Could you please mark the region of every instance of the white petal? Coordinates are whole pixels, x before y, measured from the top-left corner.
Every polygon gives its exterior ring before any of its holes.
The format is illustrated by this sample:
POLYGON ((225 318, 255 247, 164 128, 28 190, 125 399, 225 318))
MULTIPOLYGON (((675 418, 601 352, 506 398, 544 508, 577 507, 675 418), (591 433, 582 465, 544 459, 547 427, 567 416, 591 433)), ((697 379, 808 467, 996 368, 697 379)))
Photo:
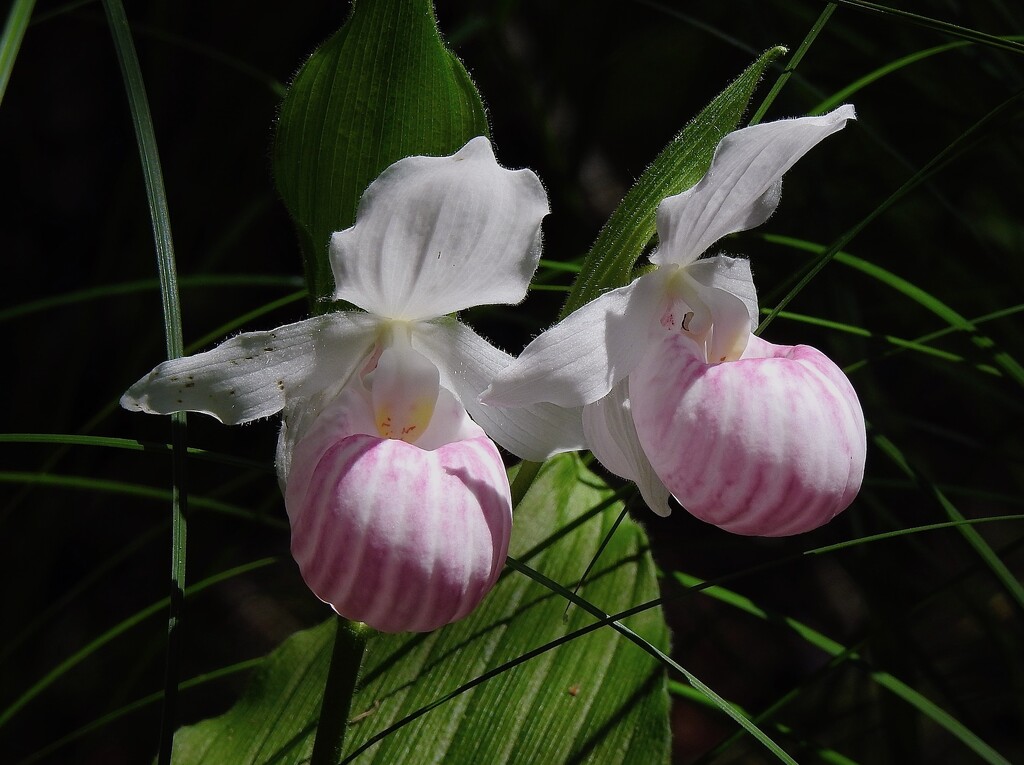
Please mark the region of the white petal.
POLYGON ((373 316, 355 312, 336 312, 280 327, 274 330, 241 334, 204 353, 163 362, 132 386, 120 400, 124 408, 153 414, 192 411, 209 414, 226 424, 237 424, 268 416, 282 409, 287 397, 311 395, 340 379, 345 380, 364 358, 380 322, 373 316))
POLYGON ((548 403, 537 403, 519 408, 506 410, 481 404, 478 397, 494 376, 513 362, 513 358, 493 346, 466 326, 452 319, 415 325, 412 344, 436 364, 440 371, 442 386, 454 392, 471 416, 493 440, 512 453, 524 459, 541 461, 555 453, 585 448, 579 408, 565 408, 548 403))
POLYGON ((749 229, 761 224, 773 213, 779 202, 782 177, 801 157, 823 139, 844 127, 847 120, 855 118, 853 106, 845 105, 823 116, 783 120, 756 125, 730 133, 718 145, 708 173, 694 187, 662 201, 656 218, 661 247, 651 258, 656 264, 673 263, 685 265, 694 261, 714 243, 728 234, 749 229))
POLYGON ((382 317, 409 320, 432 319, 473 305, 521 302, 540 256, 541 219, 548 213, 547 196, 537 176, 530 170, 509 171, 497 165, 488 139, 479 136, 451 157, 407 157, 390 166, 368 187, 360 203, 354 227, 334 234, 329 247, 336 284, 335 298, 350 302, 382 317))
POLYGON ((582 406, 603 397, 618 382, 626 377, 639 362, 651 339, 651 334, 666 298, 662 275, 656 272, 641 277, 631 284, 601 295, 543 333, 527 346, 515 362, 495 377, 482 399, 489 405, 512 407, 546 400, 564 406, 582 406))
POLYGON ((744 352, 750 332, 749 318, 745 304, 736 296, 721 289, 710 288, 697 284, 697 293, 710 312, 712 323, 710 334, 705 339, 704 347, 708 364, 738 360, 744 352))
POLYGON ((475 438, 484 433, 481 427, 471 420, 466 409, 448 389, 440 388, 434 412, 428 427, 414 445, 426 451, 436 450, 446 445, 459 441, 475 438))
POLYGON ((376 368, 364 379, 370 390, 377 435, 386 438, 398 438, 414 444, 427 428, 433 416, 439 393, 439 374, 436 365, 409 346, 407 342, 396 342, 383 350, 378 359, 376 368))
POLYGON ((701 259, 686 267, 687 274, 704 286, 725 291, 740 299, 746 308, 751 330, 755 329, 759 321, 759 311, 756 290, 752 277, 749 260, 742 258, 735 258, 723 255, 701 259))
POLYGON ((635 482, 648 506, 656 513, 664 517, 671 513, 668 503, 669 491, 657 476, 639 441, 633 421, 628 398, 628 380, 623 380, 615 386, 609 394, 598 401, 583 407, 583 426, 589 448, 601 463, 612 473, 635 482))

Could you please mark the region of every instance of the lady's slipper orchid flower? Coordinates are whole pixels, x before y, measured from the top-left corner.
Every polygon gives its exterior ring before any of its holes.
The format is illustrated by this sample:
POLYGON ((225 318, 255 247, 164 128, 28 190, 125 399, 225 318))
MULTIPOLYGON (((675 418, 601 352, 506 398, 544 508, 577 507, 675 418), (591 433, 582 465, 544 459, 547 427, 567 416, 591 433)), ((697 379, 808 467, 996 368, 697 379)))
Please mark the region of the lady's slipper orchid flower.
POLYGON ((636 482, 648 506, 667 516, 669 493, 696 516, 735 533, 771 536, 794 534, 823 525, 852 502, 862 481, 866 445, 863 416, 857 396, 841 371, 823 354, 807 346, 777 347, 752 335, 759 310, 748 261, 721 255, 697 258, 723 236, 755 227, 766 220, 779 204, 782 176, 806 152, 855 117, 853 107, 844 106, 824 116, 778 121, 734 131, 720 142, 707 175, 691 189, 662 201, 656 214, 660 246, 650 259, 658 267, 629 285, 603 294, 533 341, 513 365, 500 372, 482 398, 487 404, 509 408, 544 401, 566 406, 584 406, 584 430, 590 449, 610 471, 636 482))
POLYGON ((276 463, 292 528, 292 550, 308 586, 339 613, 385 631, 428 631, 466 616, 493 586, 505 561, 511 526, 511 493, 502 461, 492 439, 519 456, 536 460, 583 445, 579 413, 546 404, 512 414, 482 406, 477 399, 491 378, 513 360, 449 315, 472 305, 521 301, 540 256, 540 224, 548 210, 546 193, 530 170, 508 171, 497 164, 488 140, 480 136, 450 157, 407 157, 390 166, 363 194, 354 226, 333 235, 329 249, 336 285, 334 297, 364 309, 329 313, 269 331, 241 334, 202 354, 164 362, 130 388, 120 402, 127 409, 162 414, 187 410, 207 413, 228 424, 247 422, 285 410, 276 463))

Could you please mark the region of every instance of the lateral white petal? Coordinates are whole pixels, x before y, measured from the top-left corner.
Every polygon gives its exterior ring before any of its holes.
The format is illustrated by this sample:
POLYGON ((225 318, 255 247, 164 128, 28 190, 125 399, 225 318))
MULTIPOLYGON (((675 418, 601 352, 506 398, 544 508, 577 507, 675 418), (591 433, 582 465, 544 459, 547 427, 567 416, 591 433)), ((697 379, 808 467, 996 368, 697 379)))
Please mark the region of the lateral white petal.
POLYGON ((446 319, 414 326, 413 346, 436 364, 440 372, 441 385, 454 392, 475 422, 481 426, 488 436, 510 452, 524 459, 541 461, 556 453, 584 448, 580 408, 565 408, 548 403, 538 403, 513 409, 504 409, 483 405, 478 398, 493 377, 513 362, 513 357, 494 347, 468 327, 456 321, 446 319))
POLYGON ((345 380, 364 358, 373 340, 379 320, 371 315, 354 312, 336 312, 287 325, 268 331, 241 334, 204 353, 163 362, 132 386, 119 402, 125 409, 155 414, 189 411, 206 413, 229 425, 251 421, 280 411, 288 397, 311 395, 338 380, 345 380))
POLYGON ((639 441, 630 410, 627 379, 619 382, 605 397, 583 408, 583 427, 589 448, 601 463, 612 473, 635 482, 648 506, 657 514, 664 517, 671 513, 668 503, 669 491, 654 472, 653 468, 639 441))
POLYGON ((547 196, 537 176, 530 170, 509 171, 497 165, 489 140, 477 136, 451 157, 409 157, 392 164, 368 188, 360 201, 355 226, 332 235, 330 253, 336 284, 335 298, 348 301, 382 317, 409 320, 431 319, 478 304, 517 303, 523 299, 540 257, 541 220, 548 212, 547 196))
POLYGON ((742 258, 735 258, 723 255, 700 259, 687 267, 686 272, 697 282, 707 287, 722 290, 740 299, 746 307, 751 330, 755 329, 759 320, 759 311, 756 290, 752 277, 749 260, 742 258))
POLYGON ((543 333, 527 346, 515 362, 497 375, 483 396, 484 402, 492 406, 520 406, 539 401, 547 401, 564 406, 580 406, 598 400, 636 367, 651 339, 651 332, 666 300, 662 275, 653 271, 630 284, 601 295, 543 333))
POLYGON ((703 337, 703 348, 706 355, 706 361, 711 364, 738 360, 743 353, 751 333, 750 320, 747 307, 740 298, 722 289, 707 287, 695 280, 692 285, 696 294, 707 310, 712 319, 710 333, 703 337))
POLYGON ((661 246, 651 260, 657 264, 672 263, 684 265, 692 262, 723 236, 760 225, 775 211, 780 198, 782 177, 804 154, 829 135, 843 128, 848 120, 856 118, 853 106, 844 105, 826 115, 776 121, 745 128, 728 134, 718 145, 708 173, 693 188, 661 201, 656 221, 661 246))

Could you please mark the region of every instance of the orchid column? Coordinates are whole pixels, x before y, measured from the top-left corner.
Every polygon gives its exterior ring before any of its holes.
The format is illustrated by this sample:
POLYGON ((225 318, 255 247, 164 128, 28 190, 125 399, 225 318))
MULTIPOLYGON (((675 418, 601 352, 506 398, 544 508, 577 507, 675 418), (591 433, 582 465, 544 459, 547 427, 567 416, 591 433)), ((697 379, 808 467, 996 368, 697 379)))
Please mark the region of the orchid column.
POLYGON ((735 533, 773 536, 794 534, 820 526, 852 503, 862 480, 866 447, 863 415, 853 387, 835 364, 814 348, 775 346, 753 335, 759 307, 748 261, 722 255, 697 259, 722 237, 760 225, 775 211, 780 199, 783 174, 810 149, 854 118, 853 108, 846 105, 826 115, 768 123, 735 131, 721 140, 706 176, 691 189, 662 201, 657 216, 659 247, 650 260, 657 268, 625 287, 601 295, 531 342, 514 365, 499 373, 483 400, 496 407, 517 407, 544 400, 565 406, 584 406, 584 429, 590 449, 610 471, 636 482, 649 507, 666 516, 670 494, 695 516, 735 533))
POLYGON ((478 137, 450 157, 408 157, 387 168, 362 196, 354 226, 331 237, 330 258, 336 284, 334 298, 362 309, 333 312, 272 330, 238 335, 206 353, 162 363, 128 390, 121 402, 128 409, 159 414, 181 411, 205 412, 228 424, 248 422, 284 410, 276 464, 292 529, 292 551, 311 590, 343 616, 389 632, 430 630, 466 616, 493 586, 504 563, 511 529, 511 501, 504 466, 492 439, 522 458, 537 460, 582 445, 579 413, 545 404, 509 412, 483 407, 477 399, 490 380, 513 360, 449 315, 473 305, 521 301, 540 257, 540 224, 548 209, 544 189, 532 171, 501 169, 486 138, 478 137))

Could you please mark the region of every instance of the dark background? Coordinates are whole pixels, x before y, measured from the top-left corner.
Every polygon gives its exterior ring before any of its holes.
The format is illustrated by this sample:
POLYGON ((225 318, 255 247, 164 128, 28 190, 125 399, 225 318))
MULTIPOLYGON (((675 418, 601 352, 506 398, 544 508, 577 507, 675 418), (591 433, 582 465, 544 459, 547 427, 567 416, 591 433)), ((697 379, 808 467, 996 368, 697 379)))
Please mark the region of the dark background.
MULTIPOLYGON (((776 565, 730 585, 757 602, 812 624, 918 688, 1010 758, 1023 758, 1024 615, 956 531, 930 532, 788 563, 787 556, 831 542, 948 519, 931 489, 937 481, 968 518, 1019 512, 1024 462, 1021 384, 975 367, 999 365, 995 353, 1024 358, 1016 315, 992 323, 935 342, 962 362, 892 350, 884 336, 911 339, 946 326, 945 321, 877 281, 833 263, 790 306, 790 310, 866 328, 870 338, 778 319, 765 334, 772 341, 818 345, 842 365, 872 359, 852 376, 873 431, 898 445, 921 480, 915 484, 882 452, 872 447, 865 491, 850 511, 814 535, 775 541, 734 538, 678 512, 664 521, 641 509, 661 566, 711 579, 773 561, 776 565)), ((130 114, 101 5, 39 2, 0 111, 0 147, 8 193, 0 208, 6 432, 111 435, 164 443, 170 436, 167 420, 127 414, 113 406, 126 387, 164 357, 159 298, 155 287, 12 315, 10 309, 65 293, 156 277, 152 235, 130 114)), ((439 1, 440 27, 471 73, 487 104, 499 159, 509 167, 531 166, 545 180, 554 212, 545 222, 545 258, 580 259, 621 196, 672 136, 761 51, 780 42, 795 50, 824 6, 815 2, 439 1)), ((127 3, 159 141, 180 276, 253 273, 298 277, 301 263, 291 224, 272 187, 269 154, 282 85, 347 15, 346 3, 136 2, 127 3)), ((123 619, 165 596, 168 569, 166 500, 113 493, 96 484, 45 486, 18 477, 23 472, 168 488, 171 462, 161 454, 45 444, 1 443, 5 480, 0 501, 3 631, 0 647, 0 707, 5 706, 68 657, 123 619)), ((853 96, 860 121, 812 152, 788 175, 781 209, 762 230, 827 244, 866 216, 922 166, 1024 85, 1023 57, 974 44, 932 57, 892 74, 853 96)), ((668 610, 676 658, 724 696, 758 712, 798 686, 801 694, 777 718, 805 737, 863 762, 970 762, 968 750, 874 685, 857 661, 825 670, 825 657, 776 624, 752 619, 707 599, 689 598, 668 610)), ((197 508, 189 526, 189 582, 267 554, 280 562, 212 589, 188 605, 183 678, 266 653, 294 630, 319 622, 327 613, 302 584, 289 557, 283 507, 270 464, 277 422, 231 429, 192 415, 189 444, 254 459, 264 468, 232 469, 191 461, 190 494, 260 513, 257 522, 197 508)), ((1019 98, 946 166, 859 233, 846 250, 895 272, 970 318, 1022 303, 1022 110, 1019 98)), ((0 760, 16 762, 104 713, 161 688, 164 626, 158 613, 115 640, 48 688, 0 731, 0 760)), ((803 114, 823 98, 892 60, 954 39, 914 23, 839 8, 767 115, 769 119, 803 114)), ((45 762, 122 763, 146 761, 155 751, 159 707, 154 703, 50 755, 45 762)), ((300 287, 187 286, 182 295, 186 344, 300 287)), ((467 320, 512 353, 555 318, 562 295, 536 291, 520 310, 476 309, 467 320)), ((779 298, 807 256, 764 243, 755 231, 718 246, 751 257, 765 306, 779 298)), ((1022 8, 996 1, 965 4, 935 0, 900 7, 996 35, 1024 30, 1022 8)), ((673 714, 677 762, 697 761, 733 730, 733 724, 680 701, 673 714)), ((245 684, 240 674, 184 698, 185 723, 224 711, 245 684)), ((1012 572, 1024 569, 1021 524, 1005 522, 979 528, 1012 572)), ((259 330, 305 316, 306 303, 299 298, 244 325, 259 330)), ((713 762, 754 762, 766 754, 740 743, 713 762)), ((773 71, 753 101, 758 104, 778 74, 773 71)))

